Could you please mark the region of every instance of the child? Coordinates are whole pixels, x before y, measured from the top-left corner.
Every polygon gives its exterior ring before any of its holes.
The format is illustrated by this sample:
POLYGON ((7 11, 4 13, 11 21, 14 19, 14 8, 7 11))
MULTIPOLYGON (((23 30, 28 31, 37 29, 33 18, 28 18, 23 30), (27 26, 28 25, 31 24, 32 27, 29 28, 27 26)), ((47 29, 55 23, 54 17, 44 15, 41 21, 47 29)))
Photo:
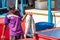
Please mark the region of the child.
POLYGON ((5 24, 3 28, 3 32, 1 37, 4 39, 4 34, 6 29, 6 25, 9 25, 10 33, 10 40, 16 40, 21 36, 23 36, 23 33, 21 25, 21 21, 23 21, 27 15, 25 15, 22 19, 22 17, 19 12, 20 11, 16 11, 14 6, 10 6, 12 7, 9 7, 9 11, 5 17, 5 24))

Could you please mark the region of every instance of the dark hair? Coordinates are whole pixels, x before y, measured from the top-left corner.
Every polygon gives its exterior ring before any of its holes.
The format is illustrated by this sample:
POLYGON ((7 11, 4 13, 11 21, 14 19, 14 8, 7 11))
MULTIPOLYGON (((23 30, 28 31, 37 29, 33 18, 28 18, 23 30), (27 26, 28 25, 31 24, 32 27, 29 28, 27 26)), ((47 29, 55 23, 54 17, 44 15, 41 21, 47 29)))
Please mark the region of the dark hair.
POLYGON ((14 10, 15 8, 15 6, 14 5, 10 5, 9 8, 9 10, 14 10))
POLYGON ((19 16, 20 18, 20 13, 21 12, 17 11, 13 14, 19 16))
MULTIPOLYGON (((21 16, 19 10, 16 10, 15 13, 12 14, 19 16, 20 17, 21 16)), ((10 5, 9 8, 9 10, 14 10, 15 8, 15 6, 14 5, 10 5)))

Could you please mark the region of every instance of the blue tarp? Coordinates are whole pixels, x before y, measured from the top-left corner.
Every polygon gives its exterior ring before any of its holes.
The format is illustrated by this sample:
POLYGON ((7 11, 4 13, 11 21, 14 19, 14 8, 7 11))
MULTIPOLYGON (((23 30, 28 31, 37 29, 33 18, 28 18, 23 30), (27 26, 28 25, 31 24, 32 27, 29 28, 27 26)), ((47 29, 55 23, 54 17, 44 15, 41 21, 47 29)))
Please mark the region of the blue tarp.
POLYGON ((60 28, 58 28, 54 30, 49 30, 41 32, 37 32, 36 34, 42 34, 48 36, 50 36, 54 38, 60 38, 60 28))
POLYGON ((43 30, 49 28, 53 28, 54 26, 54 24, 53 23, 45 22, 39 22, 35 24, 36 30, 36 31, 43 30))

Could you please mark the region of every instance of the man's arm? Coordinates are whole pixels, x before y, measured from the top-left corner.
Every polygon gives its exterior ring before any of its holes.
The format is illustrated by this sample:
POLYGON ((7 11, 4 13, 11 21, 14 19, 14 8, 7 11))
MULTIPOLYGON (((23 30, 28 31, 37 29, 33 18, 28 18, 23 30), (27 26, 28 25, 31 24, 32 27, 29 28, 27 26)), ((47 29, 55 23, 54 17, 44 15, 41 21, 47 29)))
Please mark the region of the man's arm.
POLYGON ((6 25, 4 25, 2 34, 3 36, 6 30, 6 25))
POLYGON ((27 15, 25 15, 22 17, 22 21, 24 21, 27 15))
POLYGON ((21 20, 24 21, 25 19, 28 14, 29 13, 25 13, 25 15, 23 16, 21 20))
POLYGON ((32 13, 30 12, 28 12, 23 16, 22 21, 26 18, 27 14, 28 15, 32 16, 32 13))
POLYGON ((3 40, 4 40, 5 36, 4 38, 4 34, 6 30, 6 25, 4 25, 1 37, 2 39, 3 40))

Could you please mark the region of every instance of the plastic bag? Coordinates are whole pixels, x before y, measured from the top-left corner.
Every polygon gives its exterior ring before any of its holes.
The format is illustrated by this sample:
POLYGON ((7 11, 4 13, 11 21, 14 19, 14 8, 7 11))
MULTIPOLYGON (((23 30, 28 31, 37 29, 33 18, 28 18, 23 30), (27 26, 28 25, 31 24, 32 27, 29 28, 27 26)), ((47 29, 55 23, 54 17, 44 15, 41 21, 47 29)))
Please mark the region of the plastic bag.
POLYGON ((28 14, 26 18, 25 29, 25 34, 27 34, 28 33, 30 28, 32 29, 32 32, 34 35, 35 31, 35 23, 33 17, 29 15, 28 14))

